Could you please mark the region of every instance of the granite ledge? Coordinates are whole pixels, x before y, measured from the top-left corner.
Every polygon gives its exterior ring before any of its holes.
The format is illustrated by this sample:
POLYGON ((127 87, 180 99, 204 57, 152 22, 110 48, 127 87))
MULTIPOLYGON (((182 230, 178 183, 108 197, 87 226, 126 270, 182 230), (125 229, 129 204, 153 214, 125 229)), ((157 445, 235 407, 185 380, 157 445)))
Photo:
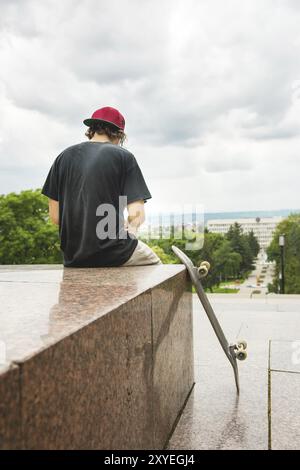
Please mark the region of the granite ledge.
MULTIPOLYGON (((192 317, 192 294, 187 291, 188 279, 185 268, 181 265, 162 265, 118 268, 62 269, 36 269, 1 272, 0 295, 3 300, 0 307, 0 341, 5 342, 7 361, 11 364, 22 400, 17 395, 15 402, 16 417, 11 413, 1 425, 5 431, 4 448, 42 449, 159 448, 163 447, 193 385, 192 317), (164 373, 168 363, 169 374, 164 373)), ((11 381, 5 381, 5 374, 0 374, 0 381, 10 397, 11 381)))
POLYGON ((20 368, 14 365, 0 364, 0 442, 0 450, 9 449, 14 450, 21 447, 21 417, 20 408, 21 404, 20 381, 20 368))
POLYGON ((43 269, 34 269, 34 265, 30 265, 30 269, 19 270, 16 265, 13 271, 0 272, 0 296, 2 300, 0 307, 0 322, 1 326, 0 341, 5 342, 8 363, 20 363, 79 330, 94 322, 103 316, 118 310, 121 306, 156 287, 162 286, 167 281, 178 276, 184 281, 186 274, 185 267, 181 265, 169 265, 108 268, 65 268, 47 269, 48 265, 42 265, 43 269))

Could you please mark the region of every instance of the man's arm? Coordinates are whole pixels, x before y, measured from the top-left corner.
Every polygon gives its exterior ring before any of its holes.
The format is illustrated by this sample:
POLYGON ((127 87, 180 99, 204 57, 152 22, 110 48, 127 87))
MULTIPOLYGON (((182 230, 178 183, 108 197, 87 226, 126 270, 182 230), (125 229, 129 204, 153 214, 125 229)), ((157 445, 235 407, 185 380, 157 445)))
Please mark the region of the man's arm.
POLYGON ((50 219, 54 224, 59 225, 59 202, 55 200, 49 198, 49 213, 50 219))
POLYGON ((128 217, 126 227, 127 228, 129 233, 131 233, 136 234, 139 227, 145 221, 144 200, 139 200, 131 203, 127 205, 128 217))

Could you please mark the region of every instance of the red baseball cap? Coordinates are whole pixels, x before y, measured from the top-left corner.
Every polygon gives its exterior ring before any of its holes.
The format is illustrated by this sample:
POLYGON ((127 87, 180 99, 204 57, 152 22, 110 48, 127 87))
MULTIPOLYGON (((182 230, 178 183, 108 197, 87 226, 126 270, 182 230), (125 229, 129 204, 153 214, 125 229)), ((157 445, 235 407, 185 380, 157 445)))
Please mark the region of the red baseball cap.
POLYGON ((111 124, 115 126, 121 130, 124 131, 125 127, 125 120, 122 114, 116 109, 112 107, 104 107, 95 111, 90 118, 85 119, 83 122, 85 125, 90 126, 95 123, 99 122, 99 121, 111 124))

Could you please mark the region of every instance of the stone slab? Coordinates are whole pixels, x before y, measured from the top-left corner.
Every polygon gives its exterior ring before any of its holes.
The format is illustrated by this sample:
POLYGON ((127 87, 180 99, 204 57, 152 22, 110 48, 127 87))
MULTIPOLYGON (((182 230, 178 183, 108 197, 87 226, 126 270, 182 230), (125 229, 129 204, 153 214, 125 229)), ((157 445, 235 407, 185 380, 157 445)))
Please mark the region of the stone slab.
POLYGON ((13 366, 2 365, 0 368, 0 450, 15 449, 21 448, 21 431, 20 408, 20 390, 19 385, 20 381, 19 370, 18 366, 13 366))
POLYGON ((253 370, 240 370, 240 377, 241 393, 239 398, 236 393, 232 371, 229 365, 221 367, 213 363, 209 366, 195 366, 195 372, 196 384, 189 399, 172 437, 168 445, 168 449, 185 450, 250 450, 254 449, 263 450, 268 448, 267 383, 267 372, 261 369, 253 370))
POLYGON ((163 448, 167 442, 166 435, 168 438, 178 415, 178 410, 182 409, 194 382, 193 357, 193 332, 192 309, 192 294, 186 290, 187 276, 185 272, 169 280, 162 286, 152 289, 153 341, 153 395, 154 417, 154 448, 163 448))
POLYGON ((17 404, 21 439, 17 438, 10 446, 27 449, 150 449, 163 447, 193 384, 191 302, 191 293, 186 291, 187 281, 185 268, 179 265, 163 265, 119 268, 62 269, 30 268, 3 270, 0 274, 0 293, 2 300, 0 310, 1 333, 0 341, 5 342, 7 360, 15 363, 20 374, 18 384, 22 394, 22 401, 17 404))
POLYGON ((271 448, 274 450, 300 450, 300 445, 300 374, 283 372, 271 372, 271 448))
POLYGON ((270 342, 270 369, 273 370, 283 371, 290 372, 295 372, 300 374, 300 339, 298 340, 295 339, 294 341, 274 341, 274 340, 270 342))
POLYGON ((162 265, 158 266, 148 266, 117 268, 92 268, 76 269, 68 268, 52 270, 40 270, 14 271, 1 273, 0 292, 1 303, 0 308, 0 340, 6 343, 8 361, 18 361, 35 354, 106 314, 112 311, 128 301, 184 271, 183 267, 179 265, 162 265))
MULTIPOLYGON (((194 315, 193 319, 194 331, 195 378, 196 384, 168 446, 171 449, 267 449, 269 441, 268 429, 268 390, 269 344, 271 339, 271 368, 291 369, 290 348, 295 338, 300 338, 300 296, 269 296, 265 299, 248 299, 232 294, 213 294, 209 296, 219 320, 229 340, 234 341, 240 337, 248 341, 248 360, 239 364, 241 388, 240 398, 235 402, 235 393, 232 372, 196 295, 193 295, 194 315)), ((300 427, 299 420, 300 415, 298 382, 300 375, 294 363, 292 373, 272 372, 272 436, 273 448, 299 447, 296 443, 300 427)))
POLYGON ((118 308, 112 315, 106 315, 21 364, 22 374, 22 415, 26 449, 110 449, 151 448, 153 444, 152 399, 151 297, 151 292, 142 295, 118 308))

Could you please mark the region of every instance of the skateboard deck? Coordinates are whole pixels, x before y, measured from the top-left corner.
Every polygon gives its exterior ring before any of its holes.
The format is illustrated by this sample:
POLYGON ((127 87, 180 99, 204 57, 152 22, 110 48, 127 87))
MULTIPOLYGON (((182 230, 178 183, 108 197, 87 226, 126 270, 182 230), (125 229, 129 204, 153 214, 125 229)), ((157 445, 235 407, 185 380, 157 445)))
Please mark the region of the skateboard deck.
POLYGON ((201 277, 205 277, 208 272, 209 266, 210 266, 208 262, 201 263, 199 268, 195 267, 194 265, 187 255, 181 251, 178 247, 172 245, 172 249, 175 254, 186 267, 192 282, 196 290, 198 296, 222 348, 233 369, 237 393, 239 394, 240 389, 239 384, 239 376, 237 363, 237 359, 242 360, 246 359, 247 355, 246 351, 247 345, 246 341, 241 340, 234 344, 229 344, 205 292, 201 282, 201 277))

